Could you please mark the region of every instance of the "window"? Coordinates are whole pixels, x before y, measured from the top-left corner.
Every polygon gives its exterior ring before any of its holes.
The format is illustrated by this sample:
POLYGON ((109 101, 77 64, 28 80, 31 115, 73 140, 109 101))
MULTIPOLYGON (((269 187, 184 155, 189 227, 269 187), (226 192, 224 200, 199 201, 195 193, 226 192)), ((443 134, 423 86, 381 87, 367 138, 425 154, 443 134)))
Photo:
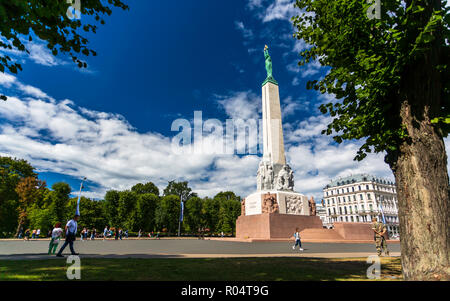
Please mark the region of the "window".
POLYGON ((371 194, 367 194, 368 201, 369 200, 371 200, 371 194))
POLYGON ((369 185, 366 185, 366 190, 369 190, 369 185))
POLYGON ((354 222, 354 219, 352 215, 351 218, 351 222, 354 222))
POLYGON ((347 209, 347 207, 344 207, 344 210, 345 214, 348 214, 347 209))
POLYGON ((363 200, 363 196, 364 195, 360 194, 360 200, 363 200))
POLYGON ((347 188, 347 192, 350 192, 348 186, 347 188))
POLYGON ((353 186, 352 187, 352 192, 356 191, 355 190, 353 186))
POLYGON ((340 197, 338 197, 338 203, 342 202, 340 201, 340 197))
POLYGON ((358 189, 361 190, 361 186, 359 184, 358 189))
POLYGON ((373 211, 373 205, 371 204, 369 204, 370 211, 373 211))

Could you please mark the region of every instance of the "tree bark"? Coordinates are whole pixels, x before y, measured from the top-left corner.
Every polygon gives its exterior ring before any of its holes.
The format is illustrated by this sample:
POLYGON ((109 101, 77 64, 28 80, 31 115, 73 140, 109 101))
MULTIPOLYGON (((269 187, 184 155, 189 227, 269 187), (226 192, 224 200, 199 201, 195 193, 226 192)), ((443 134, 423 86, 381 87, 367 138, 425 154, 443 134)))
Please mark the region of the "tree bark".
MULTIPOLYGON (((395 163, 391 165, 396 179, 399 214, 402 268, 405 280, 450 280, 449 256, 450 244, 449 217, 449 179, 447 169, 447 158, 443 138, 427 117, 420 120, 412 113, 411 107, 406 100, 401 107, 401 114, 402 124, 406 127, 409 137, 400 147, 399 154, 395 163)), ((428 116, 426 107, 423 115, 428 116)))

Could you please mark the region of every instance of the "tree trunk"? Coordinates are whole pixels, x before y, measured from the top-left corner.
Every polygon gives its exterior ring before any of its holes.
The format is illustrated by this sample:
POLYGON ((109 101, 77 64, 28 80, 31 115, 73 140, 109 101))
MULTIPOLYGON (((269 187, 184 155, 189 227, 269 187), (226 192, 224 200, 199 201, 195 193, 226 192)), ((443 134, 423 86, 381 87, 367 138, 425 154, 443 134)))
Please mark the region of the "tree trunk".
MULTIPOLYGON (((400 226, 401 255, 404 280, 450 280, 449 263, 450 238, 449 223, 449 179, 447 169, 447 159, 443 138, 432 124, 428 118, 417 118, 406 100, 401 106, 401 115, 402 123, 406 128, 410 138, 401 145, 399 154, 395 163, 391 165, 396 179, 400 226)), ((425 107, 422 117, 428 115, 425 107)))

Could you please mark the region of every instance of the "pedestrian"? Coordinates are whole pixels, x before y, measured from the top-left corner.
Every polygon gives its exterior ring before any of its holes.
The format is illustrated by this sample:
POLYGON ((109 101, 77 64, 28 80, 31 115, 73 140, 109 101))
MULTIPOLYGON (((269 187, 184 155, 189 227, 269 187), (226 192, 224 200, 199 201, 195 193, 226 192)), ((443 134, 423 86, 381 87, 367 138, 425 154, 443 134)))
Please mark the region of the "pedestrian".
POLYGON ((78 255, 80 254, 76 253, 73 247, 73 244, 76 239, 77 227, 77 223, 79 219, 80 215, 76 214, 75 215, 66 225, 65 229, 66 233, 66 237, 65 242, 60 249, 57 255, 55 256, 59 257, 63 257, 62 253, 66 246, 69 245, 71 252, 72 255, 78 255))
POLYGON ((373 216, 372 221, 372 229, 374 232, 374 238, 376 246, 378 256, 382 256, 382 250, 386 256, 389 256, 389 252, 387 248, 387 245, 385 235, 387 231, 386 225, 381 222, 378 222, 377 218, 373 216))
POLYGON ((23 228, 21 227, 19 231, 18 238, 19 239, 21 239, 23 236, 23 228))
POLYGON ((123 232, 121 228, 119 230, 119 239, 122 240, 122 238, 123 232))
POLYGON ((61 223, 57 222, 59 223, 56 223, 54 228, 51 232, 51 241, 50 239, 48 254, 55 254, 56 250, 58 245, 63 231, 61 227, 61 223))
POLYGON ((105 226, 103 233, 103 239, 104 241, 107 237, 108 231, 108 226, 105 226))
POLYGON ((41 230, 39 229, 37 229, 36 234, 36 238, 39 238, 41 230))
POLYGON ((115 240, 118 240, 119 236, 119 230, 118 229, 114 229, 115 231, 115 240))
POLYGON ((128 230, 125 230, 124 234, 125 232, 125 238, 129 239, 128 238, 128 230))
POLYGON ((30 235, 30 229, 27 229, 25 232, 24 240, 25 240, 29 241, 30 235))
POLYGON ((224 232, 222 230, 221 235, 222 239, 224 236, 224 232))
POLYGON ((96 235, 96 229, 94 228, 91 233, 91 240, 94 240, 96 235))
POLYGON ((84 228, 80 233, 80 240, 83 241, 84 232, 84 228))
POLYGON ((139 240, 142 234, 141 229, 140 228, 138 234, 138 238, 139 240))
POLYGON ((303 251, 303 250, 300 237, 299 229, 297 227, 296 230, 293 236, 294 236, 295 240, 295 243, 293 247, 292 246, 293 251, 297 245, 299 246, 299 250, 302 251, 303 251))
POLYGON ((37 230, 33 229, 32 234, 32 239, 35 239, 36 235, 36 231, 37 230))

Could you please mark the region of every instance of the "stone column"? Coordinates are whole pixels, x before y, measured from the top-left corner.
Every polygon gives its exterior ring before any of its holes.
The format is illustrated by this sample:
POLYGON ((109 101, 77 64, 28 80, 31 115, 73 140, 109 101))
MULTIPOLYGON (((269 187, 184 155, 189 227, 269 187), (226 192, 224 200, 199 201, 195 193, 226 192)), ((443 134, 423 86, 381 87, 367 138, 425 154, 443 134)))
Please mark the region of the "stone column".
MULTIPOLYGON (((267 80, 262 88, 262 100, 263 122, 263 137, 264 161, 270 162, 275 166, 282 166, 286 165, 282 124, 281 109, 280 105, 279 86, 267 80)), ((277 167, 275 171, 276 172, 280 171, 277 167)))

